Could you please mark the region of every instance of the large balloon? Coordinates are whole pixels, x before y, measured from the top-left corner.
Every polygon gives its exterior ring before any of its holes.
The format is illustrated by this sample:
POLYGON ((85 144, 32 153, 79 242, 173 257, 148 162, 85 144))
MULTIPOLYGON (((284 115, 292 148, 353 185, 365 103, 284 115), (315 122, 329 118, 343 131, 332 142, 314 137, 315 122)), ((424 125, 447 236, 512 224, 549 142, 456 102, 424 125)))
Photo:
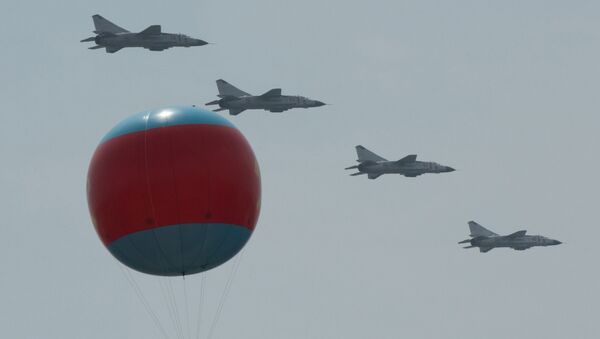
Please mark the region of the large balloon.
POLYGON ((260 176, 257 162, 250 146, 242 134, 228 121, 215 113, 192 107, 174 107, 136 114, 119 123, 102 139, 94 154, 89 167, 87 182, 88 205, 97 233, 110 252, 122 263, 136 270, 150 274, 168 276, 193 274, 211 269, 229 260, 245 245, 254 230, 260 210, 260 176))

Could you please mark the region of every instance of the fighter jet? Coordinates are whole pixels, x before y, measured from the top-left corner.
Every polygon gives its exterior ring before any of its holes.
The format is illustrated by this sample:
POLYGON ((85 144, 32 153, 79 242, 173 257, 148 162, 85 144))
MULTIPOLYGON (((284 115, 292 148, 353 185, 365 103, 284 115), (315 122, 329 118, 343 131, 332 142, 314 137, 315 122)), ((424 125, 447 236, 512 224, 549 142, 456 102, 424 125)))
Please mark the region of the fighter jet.
POLYGON ((237 115, 248 109, 261 109, 279 113, 294 108, 302 108, 319 107, 325 105, 323 102, 306 98, 301 96, 291 96, 283 95, 280 88, 272 89, 263 94, 258 96, 254 96, 239 89, 224 80, 220 79, 216 81, 219 93, 218 96, 220 99, 206 103, 206 105, 219 105, 220 108, 213 110, 216 112, 224 110, 229 110, 229 115, 237 115))
POLYGON ((463 248, 470 248, 479 247, 480 252, 485 253, 496 247, 508 247, 517 250, 525 250, 535 246, 548 246, 561 244, 561 242, 557 240, 551 239, 538 235, 526 235, 526 230, 521 230, 505 236, 501 236, 485 228, 474 221, 470 221, 469 224, 471 239, 467 239, 458 243, 461 244, 470 243, 470 245, 463 248))
POLYGON ((417 155, 409 155, 397 161, 389 161, 382 157, 372 152, 359 144, 356 149, 359 165, 344 168, 347 170, 352 169, 358 169, 359 172, 349 174, 352 176, 367 174, 369 179, 375 179, 384 174, 394 173, 403 175, 407 177, 415 177, 427 173, 436 173, 451 172, 455 169, 432 162, 416 161, 417 155))
POLYGON ((162 33, 160 25, 153 25, 138 33, 133 33, 120 27, 101 16, 96 14, 92 16, 94 24, 96 36, 81 40, 81 42, 89 42, 94 41, 97 45, 88 49, 96 49, 105 48, 107 53, 114 53, 125 47, 140 47, 154 51, 161 51, 173 47, 181 47, 202 46, 207 44, 207 42, 181 34, 162 33))

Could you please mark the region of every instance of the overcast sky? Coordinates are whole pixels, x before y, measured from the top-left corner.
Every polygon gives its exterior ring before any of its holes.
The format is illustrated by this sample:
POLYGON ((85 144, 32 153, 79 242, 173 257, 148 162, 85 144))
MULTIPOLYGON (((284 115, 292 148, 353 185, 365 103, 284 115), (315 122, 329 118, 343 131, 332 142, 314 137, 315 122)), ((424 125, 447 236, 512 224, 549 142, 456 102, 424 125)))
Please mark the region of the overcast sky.
MULTIPOLYGON (((215 79, 223 78, 254 95, 281 86, 285 94, 301 94, 333 105, 307 110, 298 109, 279 114, 251 110, 230 119, 247 137, 260 163, 263 186, 262 210, 256 231, 246 247, 212 338, 358 339, 378 338, 597 338, 600 292, 598 211, 599 207, 600 85, 600 3, 596 1, 281 1, 64 1, 5 1, 0 12, 0 92, 4 123, 0 124, 0 210, 3 217, 0 253, 0 333, 7 338, 162 338, 121 268, 99 240, 90 221, 85 194, 86 168, 98 142, 118 121, 135 112, 172 105, 203 104, 216 98, 215 79), (134 32, 159 23, 165 32, 181 32, 216 44, 155 52, 128 48, 111 55, 78 41, 92 35, 92 15, 97 13, 134 32), (457 172, 408 178, 390 174, 375 180, 350 176, 342 169, 355 163, 354 145, 361 144, 387 158, 399 159, 409 154, 457 168, 457 172), (468 220, 475 220, 502 235, 523 229, 564 241, 564 245, 519 251, 498 248, 486 254, 462 249, 455 243, 468 237, 468 220)), ((235 261, 206 273, 204 318, 199 324, 204 339, 235 261)), ((161 295, 160 278, 132 273, 166 329, 172 325, 161 295)), ((191 319, 197 316, 201 278, 197 275, 186 278, 187 299, 181 278, 171 280, 181 310, 186 299, 191 319)))

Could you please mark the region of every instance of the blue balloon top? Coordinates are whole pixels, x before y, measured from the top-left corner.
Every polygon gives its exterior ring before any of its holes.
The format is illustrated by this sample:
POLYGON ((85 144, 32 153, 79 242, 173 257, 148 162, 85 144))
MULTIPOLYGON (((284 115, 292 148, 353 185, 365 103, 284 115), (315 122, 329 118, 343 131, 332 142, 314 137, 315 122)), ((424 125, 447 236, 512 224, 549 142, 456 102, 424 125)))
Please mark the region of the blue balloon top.
POLYGON ((176 106, 141 112, 126 118, 120 122, 107 133, 100 142, 101 144, 111 139, 127 134, 155 128, 177 125, 199 124, 220 125, 235 128, 233 124, 226 119, 214 112, 194 107, 176 106))

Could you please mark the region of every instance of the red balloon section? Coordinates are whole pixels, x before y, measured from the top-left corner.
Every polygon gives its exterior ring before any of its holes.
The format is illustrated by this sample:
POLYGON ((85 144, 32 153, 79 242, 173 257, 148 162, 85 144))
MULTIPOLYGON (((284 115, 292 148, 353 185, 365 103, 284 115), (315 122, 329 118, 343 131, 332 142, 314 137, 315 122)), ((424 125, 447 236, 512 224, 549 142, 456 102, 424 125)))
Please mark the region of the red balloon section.
POLYGON ((242 134, 228 121, 215 113, 195 108, 169 108, 137 114, 121 122, 106 135, 94 153, 88 172, 87 192, 89 209, 99 237, 113 255, 125 265, 145 273, 168 276, 193 274, 211 269, 227 261, 240 251, 250 237, 258 219, 260 207, 260 176, 257 162, 250 146, 242 134))

